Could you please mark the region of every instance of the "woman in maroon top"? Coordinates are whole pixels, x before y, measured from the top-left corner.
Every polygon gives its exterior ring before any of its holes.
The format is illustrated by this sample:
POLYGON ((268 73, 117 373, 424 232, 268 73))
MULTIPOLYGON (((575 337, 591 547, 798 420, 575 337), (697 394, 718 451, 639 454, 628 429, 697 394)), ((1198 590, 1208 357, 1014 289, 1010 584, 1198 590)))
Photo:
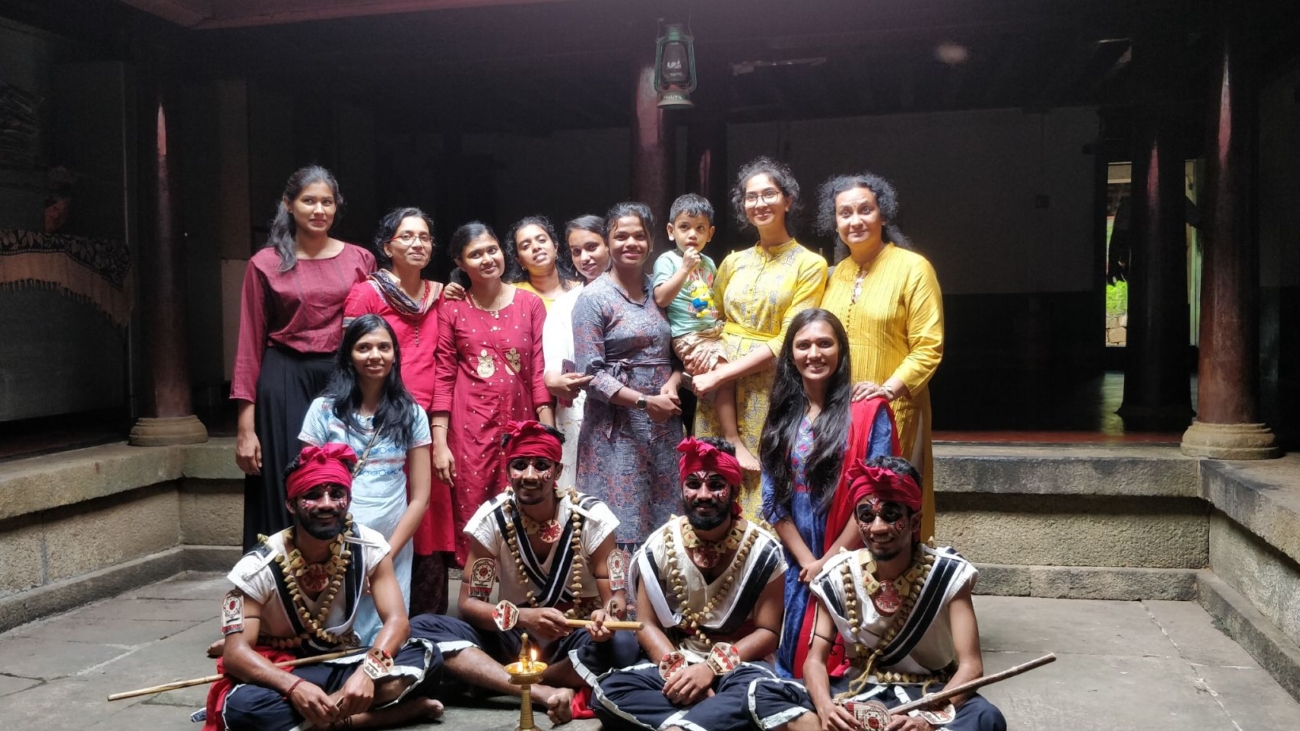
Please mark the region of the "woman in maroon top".
MULTIPOLYGON (((392 209, 381 221, 374 240, 374 252, 381 268, 353 287, 344 306, 344 325, 365 314, 378 314, 393 328, 402 354, 401 374, 404 384, 419 405, 427 411, 432 409, 434 386, 434 356, 438 335, 437 311, 443 284, 421 278, 422 270, 431 260, 434 246, 432 219, 417 207, 392 209)), ((445 483, 434 482, 427 509, 412 538, 414 553, 411 575, 410 615, 425 613, 442 614, 447 610, 447 563, 443 554, 456 550, 450 509, 451 495, 445 483)))
POLYGON ((439 341, 436 350, 436 378, 431 419, 434 476, 451 487, 457 561, 462 567, 468 553, 463 532, 466 523, 483 502, 501 492, 507 484, 499 439, 508 421, 536 419, 549 426, 554 426, 552 398, 545 385, 542 331, 546 314, 540 297, 501 281, 506 262, 497 237, 487 225, 474 221, 462 226, 453 235, 449 252, 458 267, 469 277, 470 286, 464 301, 443 301, 438 307, 439 341))
POLYGON ((332 358, 342 339, 343 304, 351 288, 375 268, 374 257, 365 250, 330 237, 329 232, 343 202, 335 176, 320 166, 309 166, 296 171, 288 181, 270 230, 267 246, 253 255, 247 267, 242 290, 240 326, 230 397, 238 402, 237 465, 246 473, 243 544, 246 550, 256 546, 259 534, 270 535, 291 525, 285 506, 284 470, 300 448, 297 438, 308 406, 324 387, 332 370, 332 358))

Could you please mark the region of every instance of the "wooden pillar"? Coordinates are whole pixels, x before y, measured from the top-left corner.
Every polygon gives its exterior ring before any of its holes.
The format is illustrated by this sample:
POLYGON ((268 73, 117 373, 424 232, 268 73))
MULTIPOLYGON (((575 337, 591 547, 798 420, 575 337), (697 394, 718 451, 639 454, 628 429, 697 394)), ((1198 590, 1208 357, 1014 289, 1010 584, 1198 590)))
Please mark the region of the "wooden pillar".
POLYGON ((1212 69, 1213 87, 1207 151, 1207 207, 1210 223, 1203 250, 1200 342, 1197 418, 1183 436, 1182 451, 1187 455, 1227 459, 1261 459, 1280 456, 1274 435, 1259 419, 1259 245, 1257 221, 1257 168, 1259 133, 1258 44, 1252 2, 1231 7, 1226 0, 1218 3, 1216 55, 1212 69))
POLYGON ((144 416, 131 429, 129 443, 136 446, 161 446, 205 442, 209 438, 204 426, 193 413, 186 333, 184 242, 178 216, 180 190, 176 157, 179 126, 175 118, 176 94, 163 69, 171 67, 166 58, 152 57, 142 64, 140 128, 141 178, 144 205, 142 235, 139 243, 142 320, 147 358, 147 378, 143 401, 144 416))
POLYGON ((1118 412, 1129 429, 1183 429, 1191 419, 1186 256, 1184 173, 1185 156, 1180 139, 1180 113, 1173 95, 1186 46, 1185 34, 1161 27, 1138 36, 1133 43, 1133 66, 1137 90, 1132 185, 1131 259, 1128 276, 1129 290, 1127 353, 1123 403, 1118 412))
POLYGON ((666 218, 674 195, 674 179, 675 141, 666 110, 658 108, 658 95, 654 86, 655 64, 655 38, 651 36, 634 38, 633 108, 631 136, 631 199, 648 204, 656 219, 654 237, 655 247, 648 261, 653 261, 656 253, 667 249, 666 218))
MULTIPOLYGON (((727 233, 732 228, 729 195, 729 179, 727 165, 727 90, 729 67, 724 63, 711 63, 706 57, 697 57, 700 78, 698 90, 691 96, 697 107, 690 112, 689 134, 686 153, 687 167, 686 185, 688 190, 706 198, 715 207, 715 241, 724 242, 729 240, 727 233)), ((725 248, 715 246, 710 253, 719 262, 724 255, 725 248)))

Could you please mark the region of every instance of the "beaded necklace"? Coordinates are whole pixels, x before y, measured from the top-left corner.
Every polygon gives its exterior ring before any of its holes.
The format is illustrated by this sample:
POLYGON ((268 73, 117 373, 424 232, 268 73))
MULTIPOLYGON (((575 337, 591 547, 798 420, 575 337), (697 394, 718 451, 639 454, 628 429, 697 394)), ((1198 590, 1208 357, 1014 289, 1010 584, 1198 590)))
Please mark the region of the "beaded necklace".
MULTIPOLYGON (((719 591, 709 598, 699 612, 691 610, 688 605, 688 596, 683 573, 677 566, 677 554, 674 541, 673 520, 665 526, 663 534, 666 554, 670 565, 669 580, 677 602, 677 607, 683 619, 678 627, 684 627, 688 633, 693 632, 698 639, 707 646, 712 647, 713 641, 703 632, 703 623, 723 598, 727 597, 739 571, 746 565, 746 560, 758 537, 758 531, 750 531, 732 563, 733 569, 728 572, 719 591)), ((745 535, 745 524, 742 518, 733 518, 733 525, 728 538, 739 528, 739 535, 745 535)), ((689 523, 687 517, 678 518, 682 526, 684 543, 689 523)), ((688 554, 687 559, 692 560, 688 554)))
POLYGON ((738 521, 733 521, 732 526, 723 540, 716 542, 706 541, 699 538, 694 528, 689 522, 684 520, 682 527, 683 544, 691 554, 693 563, 702 568, 711 568, 717 565, 722 556, 737 548, 745 532, 744 526, 738 521))
MULTIPOLYGON (((508 547, 518 569, 519 579, 526 589, 526 597, 531 607, 538 607, 535 591, 528 586, 532 583, 527 575, 521 555, 515 522, 509 518, 509 513, 516 511, 525 521, 529 520, 524 512, 516 506, 513 492, 502 504, 502 509, 507 513, 506 526, 506 538, 508 547)), ((572 559, 572 575, 570 589, 574 597, 574 606, 567 610, 566 617, 577 618, 578 593, 582 587, 582 566, 581 539, 582 515, 576 510, 571 510, 570 520, 572 525, 571 537, 572 559)), ((557 489, 556 494, 559 500, 569 496, 576 504, 576 494, 572 491, 562 491, 557 489)), ((543 542, 551 543, 559 538, 558 532, 554 540, 543 542)), ((527 529, 529 523, 525 522, 526 533, 532 534, 527 529)), ((558 531, 558 521, 556 527, 558 531)))
MULTIPOLYGON (((916 577, 902 602, 900 610, 892 616, 888 628, 862 666, 862 674, 853 681, 847 691, 838 695, 837 700, 858 695, 866 685, 875 663, 905 624, 913 609, 935 560, 933 556, 926 555, 919 546, 915 550, 912 566, 906 574, 912 575, 916 572, 916 577)), ((850 561, 845 561, 839 566, 845 597, 845 603, 851 632, 855 638, 863 631, 857 611, 857 594, 850 561)), ((869 585, 878 581, 866 569, 875 565, 864 550, 860 560, 869 585)))
MULTIPOLYGON (((293 638, 259 638, 259 642, 281 649, 300 646, 304 641, 315 637, 330 645, 345 644, 346 638, 325 630, 324 626, 342 583, 353 552, 343 547, 346 539, 352 536, 353 522, 350 514, 345 517, 345 530, 334 538, 329 545, 330 557, 323 565, 323 571, 328 583, 323 589, 321 604, 314 617, 307 607, 303 589, 299 584, 299 577, 311 576, 319 564, 308 564, 298 548, 294 544, 294 528, 290 527, 283 532, 285 547, 294 546, 288 553, 276 553, 275 558, 283 577, 294 610, 305 630, 293 638)), ((269 546, 269 539, 263 536, 263 542, 269 546)))

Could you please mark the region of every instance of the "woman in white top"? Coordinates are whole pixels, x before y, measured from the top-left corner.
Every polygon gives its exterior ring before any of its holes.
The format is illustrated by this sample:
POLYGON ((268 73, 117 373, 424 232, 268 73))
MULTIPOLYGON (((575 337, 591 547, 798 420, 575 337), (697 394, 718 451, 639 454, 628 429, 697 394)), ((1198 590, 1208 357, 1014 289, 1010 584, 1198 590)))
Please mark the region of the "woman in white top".
MULTIPOLYGON (((562 463, 564 467, 563 474, 571 481, 576 474, 576 457, 586 395, 583 388, 593 377, 574 372, 574 355, 572 309, 583 286, 576 286, 551 304, 543 331, 543 346, 545 357, 545 385, 557 399, 556 426, 565 436, 562 463)), ((610 259, 603 218, 593 215, 585 215, 568 222, 565 231, 565 245, 569 247, 574 267, 587 284, 608 270, 610 259)))

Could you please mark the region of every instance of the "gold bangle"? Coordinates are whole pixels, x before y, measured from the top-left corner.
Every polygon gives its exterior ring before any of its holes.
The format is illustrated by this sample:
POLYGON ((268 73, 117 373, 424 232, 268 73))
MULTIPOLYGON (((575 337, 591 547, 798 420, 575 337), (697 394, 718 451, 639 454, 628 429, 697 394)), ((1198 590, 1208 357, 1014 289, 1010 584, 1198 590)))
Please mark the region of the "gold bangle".
POLYGON ((445 430, 448 429, 448 426, 444 424, 434 423, 436 424, 430 424, 431 428, 441 428, 445 430))
POLYGON ((540 413, 544 409, 552 409, 552 406, 549 404, 542 404, 542 405, 535 407, 535 412, 540 413))

